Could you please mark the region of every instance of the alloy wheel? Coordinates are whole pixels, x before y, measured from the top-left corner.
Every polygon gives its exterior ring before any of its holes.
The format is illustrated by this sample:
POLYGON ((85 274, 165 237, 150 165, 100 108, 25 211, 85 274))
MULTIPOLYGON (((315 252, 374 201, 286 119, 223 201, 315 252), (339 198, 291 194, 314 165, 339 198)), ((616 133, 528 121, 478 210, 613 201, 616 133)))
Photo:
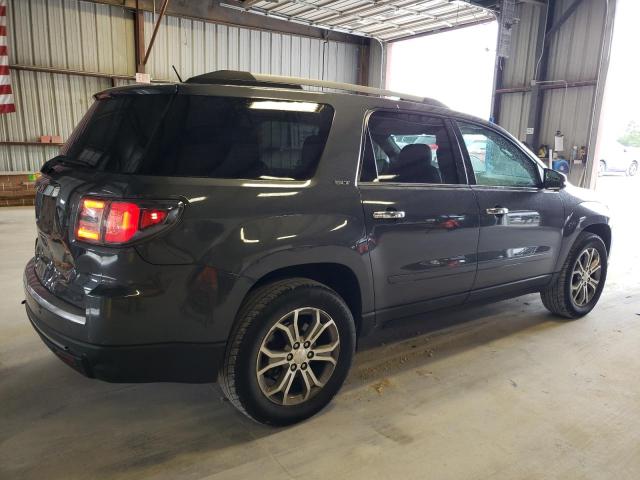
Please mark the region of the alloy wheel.
POLYGON ((258 383, 263 394, 271 401, 279 405, 294 405, 302 403, 313 397, 324 387, 336 368, 340 350, 340 338, 336 323, 327 313, 320 309, 311 307, 303 307, 288 313, 273 325, 263 340, 258 353, 256 363, 256 374, 258 383))
POLYGON ((596 293, 600 282, 602 271, 601 257, 597 249, 590 247, 582 251, 575 262, 571 278, 571 296, 575 305, 579 307, 584 307, 592 300, 596 293))

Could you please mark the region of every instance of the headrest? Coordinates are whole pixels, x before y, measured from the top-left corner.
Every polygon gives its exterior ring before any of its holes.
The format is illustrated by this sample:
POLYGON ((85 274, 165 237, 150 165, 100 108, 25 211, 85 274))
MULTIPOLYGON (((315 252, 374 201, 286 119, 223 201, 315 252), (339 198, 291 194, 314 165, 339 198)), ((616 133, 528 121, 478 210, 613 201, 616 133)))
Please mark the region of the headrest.
POLYGON ((398 162, 400 166, 404 166, 418 163, 425 164, 430 166, 432 161, 431 148, 425 144, 409 144, 402 148, 399 155, 398 162))

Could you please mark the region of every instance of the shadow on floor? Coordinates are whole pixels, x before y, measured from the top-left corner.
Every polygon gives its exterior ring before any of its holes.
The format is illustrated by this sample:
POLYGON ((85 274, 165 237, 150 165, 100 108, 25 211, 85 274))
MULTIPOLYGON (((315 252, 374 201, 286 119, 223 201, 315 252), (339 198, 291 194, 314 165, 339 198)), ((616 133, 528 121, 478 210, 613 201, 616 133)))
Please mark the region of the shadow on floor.
MULTIPOLYGON (((33 360, 7 368, 0 367, 0 405, 4 406, 0 426, 0 473, 6 468, 7 478, 37 478, 46 464, 49 478, 95 477, 148 472, 198 456, 198 464, 208 472, 220 471, 245 462, 257 442, 282 430, 255 424, 240 414, 225 400, 218 386, 174 384, 109 384, 84 378, 64 365, 50 353, 44 351, 33 360)), ((539 303, 538 297, 529 296, 496 304, 443 312, 393 322, 363 341, 344 392, 352 391, 380 377, 413 369, 426 369, 431 362, 528 329, 561 324, 552 322, 539 303)), ((330 422, 333 417, 330 406, 319 421, 330 422)), ((43 349, 34 336, 34 348, 43 349)))

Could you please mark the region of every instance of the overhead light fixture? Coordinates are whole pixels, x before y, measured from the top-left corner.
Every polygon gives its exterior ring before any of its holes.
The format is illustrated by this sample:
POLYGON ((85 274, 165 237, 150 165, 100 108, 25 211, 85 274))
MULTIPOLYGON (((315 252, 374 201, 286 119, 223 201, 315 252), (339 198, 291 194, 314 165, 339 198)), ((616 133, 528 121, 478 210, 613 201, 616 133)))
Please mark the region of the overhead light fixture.
POLYGON ((256 110, 272 110, 298 112, 317 112, 321 106, 317 103, 309 102, 271 101, 253 101, 248 108, 256 110))

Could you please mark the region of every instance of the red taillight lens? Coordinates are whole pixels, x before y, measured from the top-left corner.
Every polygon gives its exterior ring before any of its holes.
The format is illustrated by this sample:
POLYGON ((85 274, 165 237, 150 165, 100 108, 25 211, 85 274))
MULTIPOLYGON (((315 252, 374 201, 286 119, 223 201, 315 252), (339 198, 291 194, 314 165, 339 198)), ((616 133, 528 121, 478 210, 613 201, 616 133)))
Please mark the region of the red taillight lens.
POLYGON ((123 243, 131 240, 138 230, 140 217, 140 208, 136 204, 125 202, 112 202, 106 222, 106 226, 104 234, 104 239, 105 243, 123 243))
POLYGON ((140 228, 145 229, 152 226, 160 224, 164 222, 167 216, 167 210, 151 209, 147 209, 142 211, 140 222, 140 228))
MULTIPOLYGON (((100 244, 119 244, 131 241, 138 233, 151 227, 158 226, 168 223, 169 213, 180 205, 168 206, 164 209, 154 208, 147 208, 131 202, 112 201, 90 198, 83 198, 81 203, 75 235, 77 240, 85 242, 100 244)), ((173 223, 176 219, 176 215, 172 215, 173 223)), ((154 229, 148 233, 153 233, 154 229)))

